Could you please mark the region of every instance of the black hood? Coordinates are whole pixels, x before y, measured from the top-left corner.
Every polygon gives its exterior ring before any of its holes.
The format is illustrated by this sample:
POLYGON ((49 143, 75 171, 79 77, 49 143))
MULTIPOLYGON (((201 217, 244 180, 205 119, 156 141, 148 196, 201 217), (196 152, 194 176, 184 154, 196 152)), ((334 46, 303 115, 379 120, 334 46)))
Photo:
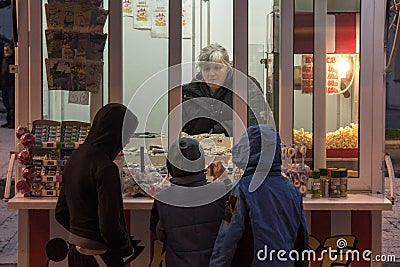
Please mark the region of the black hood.
POLYGON ((115 158, 122 149, 124 145, 128 143, 130 137, 134 132, 138 125, 138 118, 128 109, 124 105, 116 103, 110 103, 101 108, 96 114, 92 124, 91 129, 83 145, 88 146, 95 147, 105 152, 109 156, 111 160, 114 160, 115 158))

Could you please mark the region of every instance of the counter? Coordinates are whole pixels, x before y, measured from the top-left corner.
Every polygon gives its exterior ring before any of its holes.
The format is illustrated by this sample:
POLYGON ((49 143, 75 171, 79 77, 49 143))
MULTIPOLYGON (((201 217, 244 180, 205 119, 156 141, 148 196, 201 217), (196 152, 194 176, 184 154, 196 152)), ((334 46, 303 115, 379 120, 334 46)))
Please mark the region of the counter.
MULTIPOLYGON (((321 246, 341 237, 350 236, 355 237, 355 248, 359 251, 368 249, 378 255, 381 250, 381 222, 382 210, 391 210, 392 206, 390 201, 381 195, 361 194, 349 194, 347 198, 333 199, 329 198, 313 199, 309 197, 303 198, 309 232, 312 236, 313 243, 321 246)), ((57 202, 57 198, 33 198, 15 197, 8 202, 8 209, 18 209, 18 266, 44 266, 47 259, 45 252, 45 247, 48 240, 55 237, 67 238, 68 234, 54 219, 54 210, 57 202)), ((141 240, 146 249, 130 266, 141 267, 149 266, 151 251, 149 225, 150 212, 153 200, 149 198, 142 197, 140 198, 124 198, 124 206, 126 219, 130 234, 141 240)), ((352 262, 352 267, 375 266, 380 266, 378 262, 371 263, 363 261, 352 262)), ((50 266, 66 266, 66 261, 58 263, 51 263, 50 266)), ((326 266, 318 262, 313 262, 310 266, 326 266)))

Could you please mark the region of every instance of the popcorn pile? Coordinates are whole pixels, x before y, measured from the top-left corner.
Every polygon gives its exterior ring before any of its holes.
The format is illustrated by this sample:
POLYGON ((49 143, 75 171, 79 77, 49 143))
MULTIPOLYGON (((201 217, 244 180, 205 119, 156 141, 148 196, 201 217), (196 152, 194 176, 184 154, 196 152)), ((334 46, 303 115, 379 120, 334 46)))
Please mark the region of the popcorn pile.
POLYGON ((297 144, 303 143, 306 145, 307 149, 312 149, 312 143, 313 137, 312 133, 306 132, 305 132, 303 128, 299 128, 301 129, 299 130, 294 129, 294 136, 293 134, 294 143, 297 144))
POLYGON ((346 126, 345 128, 341 127, 336 131, 332 133, 327 133, 326 140, 326 147, 329 149, 335 149, 339 148, 343 149, 354 148, 358 148, 358 124, 351 123, 350 127, 346 126))
MULTIPOLYGON (((358 148, 358 128, 359 128, 358 124, 352 123, 349 125, 351 126, 341 127, 334 132, 330 132, 326 134, 326 147, 329 149, 353 149, 358 148)), ((303 142, 309 150, 312 148, 312 140, 313 136, 312 133, 307 132, 306 133, 302 127, 300 130, 294 130, 294 141, 296 144, 303 142)))

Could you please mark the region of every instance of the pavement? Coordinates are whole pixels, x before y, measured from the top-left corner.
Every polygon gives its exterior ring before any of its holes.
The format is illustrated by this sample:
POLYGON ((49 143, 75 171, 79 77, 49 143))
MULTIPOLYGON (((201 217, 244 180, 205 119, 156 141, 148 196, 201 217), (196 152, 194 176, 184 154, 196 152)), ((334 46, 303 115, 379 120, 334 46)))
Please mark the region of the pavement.
MULTIPOLYGON (((17 242, 18 238, 17 225, 17 212, 7 208, 7 203, 1 200, 0 201, 0 267, 6 267, 17 266, 17 242)), ((392 211, 383 211, 382 228, 382 240, 383 242, 382 255, 396 255, 396 262, 392 263, 383 263, 382 267, 400 267, 400 201, 397 201, 394 206, 392 211)), ((0 197, 3 198, 5 180, 7 172, 9 160, 9 152, 14 150, 14 130, 8 129, 0 128, 0 197)), ((388 149, 397 173, 400 168, 400 150, 397 146, 392 146, 388 149)), ((397 191, 397 196, 400 200, 400 178, 396 173, 397 191)), ((0 112, 0 124, 4 123, 5 119, 5 114, 0 112)))
MULTIPOLYGON (((4 267, 7 266, 16 266, 17 258, 17 242, 18 238, 17 229, 17 211, 8 209, 6 202, 2 201, 4 193, 4 187, 9 163, 10 151, 14 151, 14 129, 0 128, 0 266, 4 267)), ((5 114, 0 112, 0 124, 5 123, 5 114)))

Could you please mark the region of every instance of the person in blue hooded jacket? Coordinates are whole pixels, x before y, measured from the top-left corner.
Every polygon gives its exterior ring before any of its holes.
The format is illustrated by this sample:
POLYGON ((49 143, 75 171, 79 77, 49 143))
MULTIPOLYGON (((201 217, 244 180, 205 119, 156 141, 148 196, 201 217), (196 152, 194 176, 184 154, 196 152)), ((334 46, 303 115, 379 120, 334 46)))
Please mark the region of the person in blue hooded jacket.
POLYGON ((225 208, 224 218, 219 230, 210 261, 209 267, 250 266, 254 267, 261 266, 308 266, 308 261, 302 259, 302 252, 308 249, 308 235, 301 195, 291 182, 281 174, 281 147, 279 134, 270 125, 256 125, 248 128, 239 141, 232 149, 232 161, 245 172, 233 189, 225 208))

